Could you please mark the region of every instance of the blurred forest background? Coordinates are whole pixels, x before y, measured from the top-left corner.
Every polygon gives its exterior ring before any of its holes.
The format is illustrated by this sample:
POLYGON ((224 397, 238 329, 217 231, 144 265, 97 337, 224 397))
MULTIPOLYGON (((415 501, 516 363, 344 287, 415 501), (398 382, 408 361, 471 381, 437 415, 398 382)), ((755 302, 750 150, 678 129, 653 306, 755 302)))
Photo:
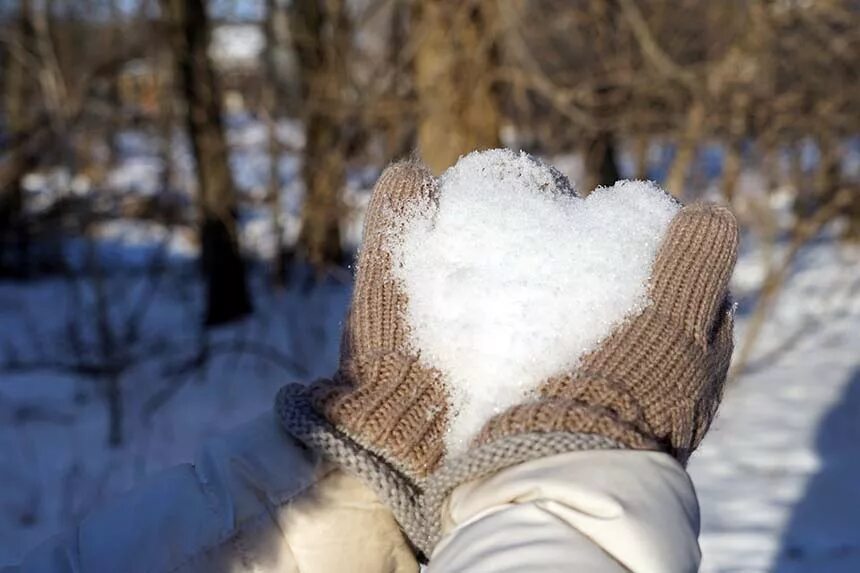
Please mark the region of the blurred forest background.
POLYGON ((360 241, 362 212, 375 178, 389 161, 416 153, 438 174, 473 149, 506 146, 540 154, 570 176, 582 194, 620 178, 651 178, 685 201, 705 198, 731 205, 744 226, 744 247, 735 282, 740 317, 733 374, 724 415, 691 470, 703 503, 705 571, 857 571, 860 566, 860 497, 849 478, 860 469, 860 4, 847 0, 0 0, 0 516, 0 561, 17 559, 23 551, 159 468, 188 459, 206 437, 266 409, 280 383, 327 374, 336 362, 339 328, 351 287, 350 261, 360 241))

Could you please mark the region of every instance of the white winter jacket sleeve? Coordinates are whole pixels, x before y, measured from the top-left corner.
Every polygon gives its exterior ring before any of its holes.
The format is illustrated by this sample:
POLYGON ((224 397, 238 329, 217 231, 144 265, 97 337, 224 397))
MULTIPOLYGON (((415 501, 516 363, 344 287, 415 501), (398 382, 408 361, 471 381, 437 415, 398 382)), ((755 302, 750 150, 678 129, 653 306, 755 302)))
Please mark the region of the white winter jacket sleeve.
POLYGON ((281 431, 271 413, 222 438, 212 439, 194 463, 172 468, 87 516, 78 526, 33 550, 18 567, 0 568, 3 573, 212 573, 277 572, 282 573, 381 572, 417 572, 418 565, 389 510, 361 483, 322 460, 281 431))
POLYGON ((698 542, 699 522, 698 504, 692 484, 684 469, 668 455, 654 452, 615 451, 589 451, 558 455, 515 466, 487 478, 462 485, 449 497, 443 512, 443 538, 433 553, 427 573, 506 572, 545 572, 578 571, 590 573, 668 573, 697 571, 700 559, 698 542))

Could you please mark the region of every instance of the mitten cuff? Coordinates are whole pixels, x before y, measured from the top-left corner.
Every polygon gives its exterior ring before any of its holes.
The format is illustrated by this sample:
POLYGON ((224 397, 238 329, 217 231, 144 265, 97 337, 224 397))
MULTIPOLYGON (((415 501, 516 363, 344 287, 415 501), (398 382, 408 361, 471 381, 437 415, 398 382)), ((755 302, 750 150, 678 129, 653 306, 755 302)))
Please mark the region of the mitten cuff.
POLYGON ((417 485, 392 467, 383 459, 364 448, 340 431, 314 410, 308 388, 299 384, 290 384, 283 387, 278 393, 275 404, 276 414, 285 431, 322 456, 358 478, 378 496, 389 508, 410 542, 418 549, 426 547, 426 525, 420 506, 420 491, 417 485))
POLYGON ((392 466, 417 482, 427 476, 438 464, 444 453, 443 437, 448 407, 442 384, 438 373, 421 365, 416 358, 397 353, 387 353, 370 357, 362 356, 349 359, 341 368, 334 380, 314 384, 310 389, 310 399, 317 412, 354 441, 384 459, 392 466))
POLYGON ((539 401, 517 405, 490 420, 484 427, 474 442, 478 445, 487 444, 506 437, 527 434, 565 433, 595 435, 603 437, 631 449, 668 451, 641 426, 624 420, 614 411, 606 407, 565 398, 543 398, 539 401))

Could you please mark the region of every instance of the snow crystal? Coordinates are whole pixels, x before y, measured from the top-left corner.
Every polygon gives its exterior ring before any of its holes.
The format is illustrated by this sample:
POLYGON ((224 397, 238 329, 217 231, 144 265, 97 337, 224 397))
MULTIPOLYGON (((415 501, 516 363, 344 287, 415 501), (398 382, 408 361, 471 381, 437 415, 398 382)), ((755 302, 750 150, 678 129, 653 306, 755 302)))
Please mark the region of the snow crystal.
POLYGON ((397 273, 410 299, 406 312, 412 344, 424 363, 443 372, 451 401, 452 421, 445 441, 449 455, 461 452, 490 417, 525 399, 543 380, 576 367, 577 361, 624 320, 647 305, 647 282, 655 254, 670 220, 678 210, 678 204, 651 182, 621 181, 610 188, 598 188, 584 200, 576 195, 565 178, 556 170, 522 152, 493 150, 468 154, 441 176, 437 211, 410 214, 403 237, 390 245, 397 273))

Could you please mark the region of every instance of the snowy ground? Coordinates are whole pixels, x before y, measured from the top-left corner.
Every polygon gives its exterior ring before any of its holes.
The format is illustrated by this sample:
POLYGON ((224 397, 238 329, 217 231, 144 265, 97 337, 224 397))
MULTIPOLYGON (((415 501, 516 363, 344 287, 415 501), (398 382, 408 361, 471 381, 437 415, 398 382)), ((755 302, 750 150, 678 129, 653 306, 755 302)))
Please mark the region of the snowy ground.
MULTIPOLYGON (((101 340, 96 333, 98 315, 91 304, 72 301, 75 288, 59 278, 21 284, 0 283, 0 345, 11 366, 0 374, 0 564, 17 560, 23 552, 50 535, 80 519, 92 507, 139 482, 144 476, 192 458, 197 448, 212 434, 232 428, 270 408, 275 391, 285 383, 310 379, 330 373, 337 356, 340 322, 348 301, 349 285, 334 280, 306 292, 300 285, 275 294, 260 279, 254 287, 256 314, 242 323, 204 335, 198 330, 201 296, 194 275, 179 274, 163 281, 142 325, 140 338, 128 350, 129 365, 119 373, 123 397, 123 446, 108 448, 108 418, 102 378, 78 372, 83 363, 103 365, 108 361, 97 351, 88 357, 76 351, 72 338, 84 338, 87 346, 98 349, 101 340)), ((110 291, 136 290, 134 281, 124 278, 107 280, 110 291)))
MULTIPOLYGON (((109 271, 102 278, 75 273, 22 283, 0 282, 0 363, 10 368, 0 368, 0 563, 14 561, 38 542, 80 518, 87 510, 162 468, 190 459, 201 441, 270 407, 271 396, 281 384, 329 373, 337 358, 338 333, 351 286, 348 273, 331 277, 324 285, 308 290, 299 279, 286 291, 273 291, 261 263, 252 271, 255 315, 242 323, 206 335, 197 327, 202 295, 193 265, 194 239, 180 229, 168 234, 157 225, 122 221, 102 226, 95 242, 73 241, 65 245, 70 261, 100 260, 109 271), (108 449, 105 381, 85 369, 120 357, 126 366, 117 373, 123 393, 123 447, 108 449), (165 272, 152 274, 152 261, 164 256, 165 272), (138 333, 125 332, 129 317, 137 317, 138 333), (110 306, 100 310, 99 293, 109 293, 110 306)), ((727 392, 725 402, 710 434, 689 465, 702 505, 704 572, 860 572, 860 415, 860 251, 825 239, 804 248, 746 372, 727 392)), ((231 128, 236 176, 246 196, 262 197, 269 167, 259 158, 266 136, 258 124, 239 122, 231 128)), ((160 165, 146 140, 128 135, 124 163, 111 176, 114 186, 144 195, 157 190, 160 165)), ((750 243, 741 255, 734 286, 741 302, 738 339, 743 339, 751 295, 762 280, 762 251, 750 243)), ((250 253, 264 261, 271 251, 271 235, 266 212, 250 208, 243 218, 242 238, 250 253)), ((293 234, 301 193, 295 157, 287 152, 280 164, 286 235, 293 234)), ((351 173, 348 198, 359 214, 376 170, 351 173)), ((278 128, 285 146, 300 147, 293 125, 278 128)), ((45 180, 30 181, 44 205, 52 202, 45 180)), ((177 145, 177 177, 186 177, 187 152, 177 145)), ((358 214, 350 221, 346 240, 355 242, 361 222, 358 214)), ((70 186, 85 195, 86 183, 70 186)))
MULTIPOLYGON (((728 391, 719 417, 689 467, 700 497, 703 519, 704 572, 860 572, 860 343, 860 252, 824 242, 808 247, 797 262, 796 269, 761 339, 761 347, 746 373, 728 391)), ((735 277, 740 289, 756 282, 760 271, 756 251, 743 256, 735 277)))

